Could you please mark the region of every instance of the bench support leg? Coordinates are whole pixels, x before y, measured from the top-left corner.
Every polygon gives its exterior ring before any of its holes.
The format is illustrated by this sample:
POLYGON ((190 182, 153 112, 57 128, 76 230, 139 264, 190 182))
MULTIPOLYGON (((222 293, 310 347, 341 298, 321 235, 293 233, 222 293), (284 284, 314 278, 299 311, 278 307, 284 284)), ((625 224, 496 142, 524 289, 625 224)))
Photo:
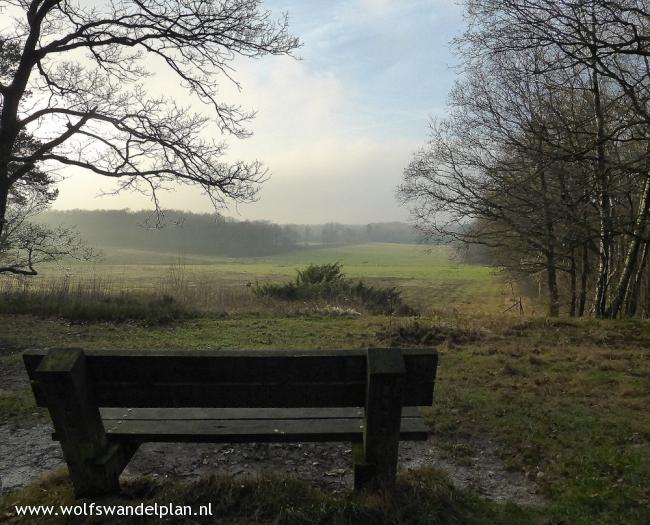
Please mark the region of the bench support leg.
POLYGON ((403 392, 403 380, 405 372, 404 361, 400 349, 368 349, 367 368, 368 372, 363 445, 354 448, 354 461, 355 489, 366 488, 375 488, 388 489, 394 486, 396 476, 403 392))
POLYGON ((36 377, 41 384, 47 400, 47 404, 56 434, 61 444, 65 460, 68 466, 76 497, 113 493, 119 491, 118 477, 138 446, 111 444, 107 440, 99 411, 93 400, 87 384, 84 353, 78 349, 52 349, 44 358, 36 371, 36 377))

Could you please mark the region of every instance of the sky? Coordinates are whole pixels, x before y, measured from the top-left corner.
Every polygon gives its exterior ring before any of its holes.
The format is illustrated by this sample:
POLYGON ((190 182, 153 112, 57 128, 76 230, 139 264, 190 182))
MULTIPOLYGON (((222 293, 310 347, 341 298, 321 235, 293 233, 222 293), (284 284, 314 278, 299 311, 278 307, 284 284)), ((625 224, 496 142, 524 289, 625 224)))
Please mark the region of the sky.
MULTIPOLYGON (((258 113, 249 126, 254 136, 244 140, 228 137, 229 157, 263 161, 272 175, 260 190, 258 202, 230 206, 220 213, 240 219, 265 220, 282 223, 360 223, 408 220, 408 210, 395 200, 396 188, 413 153, 426 142, 429 118, 444 115, 446 96, 455 79, 454 60, 448 44, 463 28, 461 9, 454 0, 267 0, 263 5, 275 13, 288 12, 291 32, 302 40, 303 45, 296 53, 298 58, 278 57, 237 61, 235 76, 243 88, 239 92, 225 81, 222 96, 258 113)), ((111 182, 88 173, 69 173, 60 185, 60 194, 54 209, 152 208, 151 200, 141 194, 100 195, 112 189, 111 182)), ((178 188, 160 195, 163 207, 198 212, 212 212, 211 203, 198 189, 178 188)), ((183 97, 182 89, 169 89, 176 80, 168 72, 154 70, 156 83, 174 96, 183 97)))

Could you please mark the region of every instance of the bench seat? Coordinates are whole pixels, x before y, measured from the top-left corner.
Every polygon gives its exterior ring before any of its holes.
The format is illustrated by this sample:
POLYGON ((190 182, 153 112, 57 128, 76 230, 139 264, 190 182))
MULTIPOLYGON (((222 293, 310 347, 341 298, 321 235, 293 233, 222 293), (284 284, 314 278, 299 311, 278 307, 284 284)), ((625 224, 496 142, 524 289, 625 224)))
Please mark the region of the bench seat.
MULTIPOLYGON (((364 421, 364 408, 346 407, 330 408, 270 409, 246 408, 101 408, 100 412, 107 437, 110 441, 175 442, 197 442, 224 443, 247 442, 326 442, 347 441, 359 443, 363 441, 364 421)), ((403 407, 400 429, 400 440, 407 441, 426 440, 428 430, 425 423, 416 407, 403 407)))

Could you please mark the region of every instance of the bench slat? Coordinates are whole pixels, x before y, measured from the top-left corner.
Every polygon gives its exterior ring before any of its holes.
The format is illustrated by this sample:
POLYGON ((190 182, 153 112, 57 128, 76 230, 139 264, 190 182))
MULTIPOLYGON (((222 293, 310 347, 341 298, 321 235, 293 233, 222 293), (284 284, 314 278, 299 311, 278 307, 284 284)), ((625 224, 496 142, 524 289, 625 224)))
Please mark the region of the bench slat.
MULTIPOLYGON (((363 441, 363 418, 323 419, 303 419, 267 420, 252 419, 248 420, 214 420, 210 419, 196 420, 121 420, 109 420, 105 422, 107 437, 112 441, 175 442, 211 442, 215 443, 246 442, 294 442, 299 441, 310 442, 344 441, 357 442, 363 441)), ((428 430, 421 417, 407 417, 402 419, 400 436, 400 440, 426 440, 428 430)))
MULTIPOLYGON (((100 408, 100 414, 108 427, 110 420, 182 420, 201 419, 228 420, 249 419, 272 420, 295 419, 334 419, 357 418, 363 417, 365 410, 361 407, 304 408, 299 409, 291 408, 280 409, 276 408, 114 408, 100 408)), ((402 417, 420 417, 419 407, 402 407, 402 417)))
MULTIPOLYGON (((357 407, 365 402, 366 388, 365 382, 355 383, 261 383, 252 384, 232 383, 201 383, 197 382, 152 384, 146 385, 139 383, 109 383, 99 382, 92 385, 93 396, 99 407, 119 407, 123 406, 142 407, 189 407, 240 408, 244 407, 281 408, 348 406, 357 407)), ((403 401, 406 406, 429 406, 432 402, 433 383, 406 383, 404 387, 403 401)))
POLYGON ((119 407, 123 406, 172 408, 191 407, 235 408, 250 407, 271 408, 349 406, 359 406, 365 398, 365 383, 352 384, 330 383, 309 385, 286 383, 282 384, 260 383, 256 384, 204 383, 199 382, 150 384, 146 385, 135 383, 102 383, 94 383, 92 390, 97 405, 101 407, 119 407))
MULTIPOLYGON (((301 350, 289 351, 267 350, 140 351, 94 350, 84 351, 89 382, 97 406, 182 407, 192 406, 207 407, 295 407, 357 406, 365 404, 366 384, 366 350, 301 350)), ((406 370, 404 400, 405 405, 431 405, 437 358, 435 351, 424 349, 402 350, 406 370)), ((34 372, 46 352, 42 350, 32 350, 22 354, 30 379, 35 379, 34 372)), ((46 402, 40 391, 40 384, 36 381, 32 385, 38 404, 43 406, 46 402)))

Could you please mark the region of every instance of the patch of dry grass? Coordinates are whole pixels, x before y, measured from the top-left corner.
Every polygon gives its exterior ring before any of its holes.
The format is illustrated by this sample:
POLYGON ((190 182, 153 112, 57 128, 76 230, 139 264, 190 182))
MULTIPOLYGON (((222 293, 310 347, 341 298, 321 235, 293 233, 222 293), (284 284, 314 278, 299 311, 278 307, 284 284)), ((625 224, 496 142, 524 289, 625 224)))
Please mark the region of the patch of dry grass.
POLYGON ((202 505, 211 504, 212 516, 174 517, 171 522, 179 524, 218 524, 229 525, 272 524, 330 524, 334 525, 367 524, 379 525, 398 524, 426 525, 471 523, 480 524, 537 523, 538 514, 533 510, 527 511, 510 506, 499 506, 453 488, 444 474, 431 468, 408 473, 399 479, 395 491, 390 493, 357 493, 331 494, 291 477, 266 477, 242 481, 221 477, 212 477, 193 483, 158 482, 145 478, 123 483, 123 492, 118 496, 99 499, 75 501, 66 474, 62 471, 47 476, 17 493, 7 496, 0 501, 0 518, 11 524, 43 523, 48 525, 107 524, 140 523, 149 524, 170 522, 156 518, 107 516, 91 518, 55 516, 36 520, 32 517, 17 517, 15 505, 72 505, 92 502, 103 505, 124 505, 128 506, 161 504, 188 505, 195 511, 202 505))

